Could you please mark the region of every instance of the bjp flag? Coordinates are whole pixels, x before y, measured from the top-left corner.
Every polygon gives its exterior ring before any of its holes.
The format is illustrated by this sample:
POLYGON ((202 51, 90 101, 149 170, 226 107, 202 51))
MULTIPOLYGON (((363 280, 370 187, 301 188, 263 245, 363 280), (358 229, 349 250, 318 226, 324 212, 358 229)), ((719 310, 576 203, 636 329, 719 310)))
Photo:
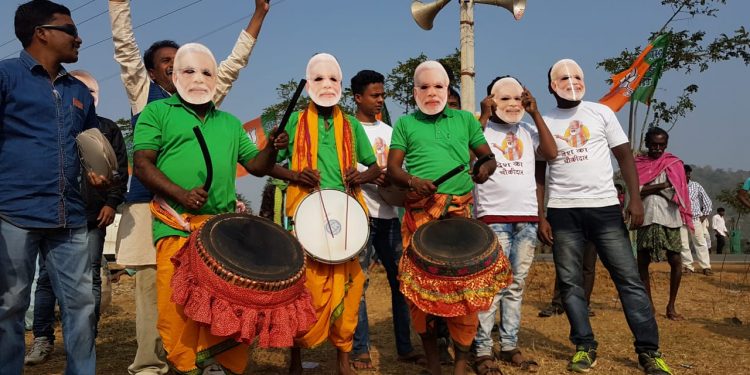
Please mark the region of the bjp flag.
MULTIPOLYGON (((608 94, 601 98, 599 102, 610 107, 613 111, 617 112, 628 102, 632 99, 642 100, 642 94, 637 98, 631 98, 642 82, 650 87, 650 93, 652 95, 656 82, 660 76, 668 41, 668 34, 663 34, 650 43, 636 59, 629 69, 612 76, 613 85, 608 94)), ((650 100, 650 95, 648 95, 648 100, 650 100)))
MULTIPOLYGON (((272 130, 274 118, 271 116, 260 116, 243 124, 243 128, 252 142, 255 143, 259 150, 261 150, 266 147, 267 141, 266 133, 272 130)), ((248 174, 244 168, 238 164, 237 171, 237 177, 242 177, 248 174)))

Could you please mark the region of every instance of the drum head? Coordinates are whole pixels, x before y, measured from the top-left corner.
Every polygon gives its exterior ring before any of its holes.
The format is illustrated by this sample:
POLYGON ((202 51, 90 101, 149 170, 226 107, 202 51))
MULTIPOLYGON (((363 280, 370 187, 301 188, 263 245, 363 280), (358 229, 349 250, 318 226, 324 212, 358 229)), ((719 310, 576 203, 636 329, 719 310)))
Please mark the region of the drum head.
POLYGON ((111 180, 117 170, 117 159, 114 150, 109 142, 97 128, 92 128, 81 132, 76 138, 77 143, 81 160, 84 167, 88 172, 93 172, 111 180))
POLYGON ((233 273, 254 280, 268 282, 288 280, 297 274, 304 264, 304 258, 302 249, 298 241, 288 232, 271 221, 260 217, 243 214, 228 213, 215 216, 207 221, 201 229, 199 238, 206 252, 225 268, 233 273))
POLYGON ((324 263, 336 264, 345 262, 358 255, 361 250, 365 248, 369 234, 369 222, 366 212, 355 198, 341 191, 329 189, 323 189, 312 193, 305 197, 299 205, 294 215, 295 231, 297 238, 310 256, 324 263))
POLYGON ((408 188, 399 187, 393 184, 386 187, 378 186, 378 193, 384 201, 390 205, 394 206, 403 207, 408 192, 408 188))
POLYGON ((480 258, 490 249, 496 247, 496 237, 493 231, 485 224, 480 221, 472 219, 455 217, 441 220, 435 220, 421 226, 415 233, 412 240, 412 247, 419 256, 433 264, 455 266, 460 266, 480 258))

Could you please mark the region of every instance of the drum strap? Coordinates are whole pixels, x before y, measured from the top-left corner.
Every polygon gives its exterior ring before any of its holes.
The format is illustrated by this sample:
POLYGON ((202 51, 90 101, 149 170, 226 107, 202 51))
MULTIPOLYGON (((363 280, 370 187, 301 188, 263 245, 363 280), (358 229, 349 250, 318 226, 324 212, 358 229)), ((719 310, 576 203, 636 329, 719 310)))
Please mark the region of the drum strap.
POLYGON ((156 195, 150 203, 150 209, 154 217, 169 226, 176 229, 184 231, 189 233, 196 230, 207 220, 214 215, 191 215, 186 213, 182 214, 177 213, 164 199, 156 195))
MULTIPOLYGON (((294 171, 300 171, 306 168, 318 169, 318 148, 319 144, 318 129, 318 114, 316 106, 311 102, 307 109, 300 113, 294 139, 293 152, 291 158, 290 169, 294 171)), ((335 138, 340 171, 342 180, 348 170, 357 163, 356 157, 354 136, 352 132, 351 123, 337 105, 333 111, 334 134, 335 138)), ((306 195, 311 191, 296 184, 290 184, 287 193, 286 211, 288 216, 294 216, 297 206, 306 195)), ((359 188, 348 191, 365 207, 367 207, 359 188)))

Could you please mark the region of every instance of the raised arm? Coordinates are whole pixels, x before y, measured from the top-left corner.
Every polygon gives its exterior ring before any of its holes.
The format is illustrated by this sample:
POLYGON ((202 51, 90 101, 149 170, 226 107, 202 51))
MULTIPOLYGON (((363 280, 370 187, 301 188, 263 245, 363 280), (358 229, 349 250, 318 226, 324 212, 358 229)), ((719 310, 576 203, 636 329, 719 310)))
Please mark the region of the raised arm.
POLYGON ((125 87, 130 104, 132 113, 140 113, 147 103, 150 83, 148 73, 142 59, 141 54, 134 37, 132 23, 130 5, 128 0, 109 0, 109 10, 114 48, 114 58, 120 66, 121 72, 121 79, 125 87))
POLYGON ((262 25, 270 7, 269 3, 265 0, 255 0, 255 10, 246 28, 241 31, 232 51, 226 60, 222 61, 219 66, 217 72, 217 88, 216 93, 213 99, 216 106, 220 105, 228 93, 239 76, 240 72, 248 63, 250 55, 257 39, 262 25))

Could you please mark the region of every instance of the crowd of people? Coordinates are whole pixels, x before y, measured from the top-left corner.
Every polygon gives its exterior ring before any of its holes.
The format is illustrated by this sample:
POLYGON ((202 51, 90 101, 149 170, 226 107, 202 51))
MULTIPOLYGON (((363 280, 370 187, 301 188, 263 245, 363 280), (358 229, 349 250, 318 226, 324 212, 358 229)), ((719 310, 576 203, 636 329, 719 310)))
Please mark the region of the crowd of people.
MULTIPOLYGON (((335 264, 307 255, 304 268, 304 303, 313 317, 295 337, 290 347, 289 373, 303 374, 302 350, 330 342, 336 350, 338 375, 372 368, 365 292, 373 260, 383 265, 390 289, 395 349, 398 360, 422 367, 424 373, 441 374, 441 363, 453 362, 454 374, 465 374, 469 365, 479 374, 502 374, 500 364, 531 372, 540 371, 540 364, 523 353, 519 340, 526 279, 539 244, 551 245, 556 272, 555 297, 540 317, 566 313, 573 350, 567 369, 586 373, 596 366, 598 345, 590 321, 594 268, 598 256, 614 282, 632 335, 638 366, 647 374, 672 374, 661 353, 648 272, 650 263, 666 260, 671 268, 667 319, 680 320, 676 300, 682 274, 693 271, 692 246, 703 275, 712 275, 709 257, 711 200, 681 159, 667 152, 669 133, 652 127, 645 136, 648 153, 634 158, 628 139, 612 110, 602 104, 583 100, 586 90, 583 70, 573 59, 555 61, 547 75, 549 93, 556 99, 556 107, 543 111, 517 77, 502 76, 490 81, 479 117, 457 108, 459 100, 445 67, 436 61, 423 61, 413 73, 416 110, 399 118, 392 127, 381 120, 385 97, 383 74, 363 69, 350 79, 357 113, 345 114, 339 105, 345 78, 334 55, 316 53, 305 66, 309 106, 291 115, 283 130, 269 132, 265 148, 255 144, 246 134, 239 119, 218 108, 247 62, 270 6, 266 0, 256 0, 254 12, 227 59, 218 64, 210 49, 200 44, 157 40, 142 55, 134 38, 128 0, 108 0, 115 54, 130 103, 134 133, 133 176, 128 180, 126 145, 116 124, 95 114, 99 97, 96 79, 84 71, 67 72, 62 65, 76 62, 82 41, 67 7, 45 0, 32 0, 16 8, 15 31, 24 48, 19 57, 0 61, 0 174, 4 182, 0 202, 0 374, 16 374, 47 359, 54 348, 54 307, 59 303, 68 374, 94 374, 101 293, 100 267, 106 226, 111 224, 118 209, 122 214, 117 239, 117 262, 134 272, 137 352, 127 371, 131 374, 205 374, 245 373, 249 343, 219 332, 223 329, 192 318, 173 294, 182 251, 193 248, 194 233, 213 216, 238 211, 235 183, 237 164, 255 176, 269 176, 283 182, 285 215, 292 218, 305 198, 322 189, 344 191, 363 207, 369 219, 368 243, 356 257, 335 264), (433 270, 421 269, 411 245, 420 228, 461 218, 470 219, 493 231, 498 245, 485 266, 471 275, 457 270, 448 283, 433 270), (104 176, 81 167, 75 136, 87 129, 99 128, 117 153, 117 177, 104 176), (24 314, 34 295, 33 345, 25 355, 24 314), (404 190, 403 209, 383 197, 379 189, 397 186, 404 190), (617 160, 624 185, 615 186, 611 156, 617 160), (493 329, 499 311, 499 350, 494 350, 493 329), (410 331, 420 334, 424 355, 412 344, 410 331), (438 178, 455 166, 468 169, 446 179, 438 178), (636 231, 635 257, 628 229, 636 231), (447 343, 453 344, 454 358, 446 358, 447 343)), ((717 251, 721 253, 728 237, 722 207, 711 220, 717 251)), ((750 178, 738 193, 738 200, 750 208, 750 178)), ((270 335, 280 334, 280 327, 263 327, 270 335)), ((314 223, 294 222, 297 228, 314 223)))

